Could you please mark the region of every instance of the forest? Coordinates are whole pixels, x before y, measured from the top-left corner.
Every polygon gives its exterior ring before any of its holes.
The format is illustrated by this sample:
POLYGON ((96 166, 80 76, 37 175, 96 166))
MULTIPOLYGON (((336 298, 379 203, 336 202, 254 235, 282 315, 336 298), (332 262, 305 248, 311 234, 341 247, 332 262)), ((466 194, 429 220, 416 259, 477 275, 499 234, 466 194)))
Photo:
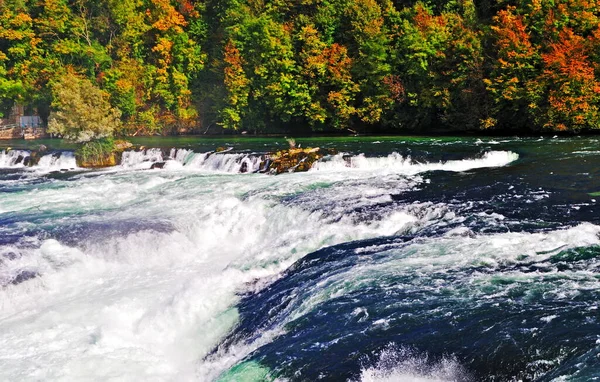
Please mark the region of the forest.
POLYGON ((429 1, 389 0, 0 0, 0 113, 7 114, 15 103, 24 105, 47 121, 64 94, 95 94, 110 107, 109 116, 120 120, 118 133, 124 135, 232 132, 264 133, 361 132, 519 131, 587 131, 600 128, 600 0, 433 0, 429 1))

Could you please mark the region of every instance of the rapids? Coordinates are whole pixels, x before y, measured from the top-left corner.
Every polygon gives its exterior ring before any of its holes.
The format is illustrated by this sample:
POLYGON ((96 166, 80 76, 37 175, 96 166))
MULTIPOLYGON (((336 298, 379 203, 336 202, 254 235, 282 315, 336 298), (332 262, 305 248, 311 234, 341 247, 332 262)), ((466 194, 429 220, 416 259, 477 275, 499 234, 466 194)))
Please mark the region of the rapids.
POLYGON ((597 306, 600 299, 600 186, 600 142, 593 138, 375 138, 298 139, 303 146, 335 147, 341 153, 324 158, 308 172, 273 176, 260 173, 265 152, 282 147, 282 141, 274 138, 153 140, 142 142, 148 149, 125 152, 119 167, 88 171, 77 167, 71 150, 48 152, 33 166, 26 166, 27 149, 0 151, 0 380, 53 380, 260 381, 264 380, 423 381, 592 380, 600 375, 600 325, 597 306), (223 153, 212 152, 217 146, 230 147, 223 153), (152 169, 154 163, 164 163, 163 169, 152 169))

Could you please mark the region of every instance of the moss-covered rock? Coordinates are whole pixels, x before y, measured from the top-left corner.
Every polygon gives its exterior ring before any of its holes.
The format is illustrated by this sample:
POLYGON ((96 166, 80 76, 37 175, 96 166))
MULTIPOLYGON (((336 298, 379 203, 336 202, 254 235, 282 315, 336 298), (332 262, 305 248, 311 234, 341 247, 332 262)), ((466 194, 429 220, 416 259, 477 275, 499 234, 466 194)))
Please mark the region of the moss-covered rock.
POLYGON ((274 174, 280 174, 286 172, 301 172, 308 171, 314 163, 323 157, 327 153, 319 147, 315 148, 292 148, 279 151, 269 156, 268 172, 274 174))
POLYGON ((114 166, 120 162, 122 152, 127 149, 134 146, 129 142, 121 140, 105 139, 101 139, 88 142, 82 145, 75 153, 76 160, 79 167, 90 168, 100 168, 114 166))

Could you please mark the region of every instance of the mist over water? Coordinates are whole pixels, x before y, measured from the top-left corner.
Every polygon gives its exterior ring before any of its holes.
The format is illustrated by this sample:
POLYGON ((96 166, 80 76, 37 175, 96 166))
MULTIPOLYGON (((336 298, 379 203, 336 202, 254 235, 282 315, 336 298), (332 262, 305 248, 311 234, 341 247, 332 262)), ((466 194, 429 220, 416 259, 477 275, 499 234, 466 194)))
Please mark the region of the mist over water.
POLYGON ((184 380, 259 381, 263 380, 434 381, 589 380, 600 373, 600 326, 598 322, 600 238, 598 140, 587 138, 554 139, 354 138, 299 142, 304 146, 336 147, 340 153, 323 159, 308 172, 273 176, 260 173, 265 152, 279 148, 280 141, 266 139, 189 144, 125 152, 120 166, 99 170, 78 169, 71 151, 47 153, 35 166, 24 166, 29 150, 0 151, 0 380, 184 380), (212 150, 218 146, 232 148, 219 154, 212 150))

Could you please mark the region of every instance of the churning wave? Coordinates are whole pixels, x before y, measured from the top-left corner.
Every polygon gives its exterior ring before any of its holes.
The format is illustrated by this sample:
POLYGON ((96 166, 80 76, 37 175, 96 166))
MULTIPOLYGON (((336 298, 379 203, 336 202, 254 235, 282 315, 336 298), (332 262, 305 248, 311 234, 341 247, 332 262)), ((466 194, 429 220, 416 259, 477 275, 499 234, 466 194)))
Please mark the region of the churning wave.
POLYGON ((15 168, 28 168, 43 172, 66 170, 72 170, 78 168, 73 152, 69 151, 59 151, 43 155, 35 165, 29 167, 32 160, 32 152, 27 150, 3 150, 0 154, 0 168, 8 169, 15 168))
POLYGON ((485 153, 479 158, 472 158, 460 160, 454 160, 443 162, 431 162, 419 163, 414 161, 409 157, 395 152, 385 157, 367 157, 363 154, 352 156, 345 154, 338 154, 334 156, 326 158, 316 163, 311 170, 316 171, 364 170, 368 171, 387 170, 400 173, 411 174, 437 170, 459 172, 465 171, 478 168, 493 167, 501 167, 517 160, 519 155, 510 151, 490 151, 485 153))
MULTIPOLYGON (((253 173, 266 171, 268 163, 266 154, 258 153, 207 152, 197 153, 188 149, 179 149, 175 148, 165 151, 159 148, 127 151, 123 153, 120 165, 122 169, 130 169, 140 170, 156 168, 171 170, 192 170, 204 172, 225 173, 253 173)), ((311 171, 345 171, 349 170, 382 171, 407 175, 436 170, 460 172, 478 168, 504 166, 518 159, 518 154, 508 151, 492 151, 484 153, 481 157, 441 162, 425 162, 421 163, 414 161, 408 156, 403 156, 396 152, 384 157, 368 157, 363 154, 356 155, 340 154, 326 157, 314 164, 311 171)), ((78 168, 73 152, 67 151, 45 154, 31 169, 42 171, 70 170, 78 168)), ((31 152, 27 150, 7 150, 0 152, 0 168, 27 168, 31 160, 31 152)))
POLYGON ((447 357, 432 362, 427 354, 421 354, 409 348, 399 347, 394 344, 390 344, 379 354, 377 362, 373 366, 365 367, 361 370, 360 379, 348 381, 351 382, 396 382, 400 381, 407 382, 446 382, 469 381, 470 379, 468 374, 464 367, 453 357, 447 357))
MULTIPOLYGON (((335 379, 346 374, 350 380, 373 381, 474 381, 466 370, 483 369, 490 380, 511 380, 509 376, 520 376, 514 380, 533 380, 547 373, 596 341, 596 336, 572 338, 566 329, 576 321, 582 332, 595 333, 598 327, 594 310, 580 309, 584 302, 595 301, 598 282, 594 275, 598 265, 599 226, 585 223, 575 227, 540 233, 468 234, 462 230, 449 232, 442 236, 403 237, 330 247, 308 255, 287 270, 284 276, 259 293, 246 297, 238 306, 241 318, 238 328, 204 365, 218 368, 226 360, 243 359, 244 363, 261 362, 272 376, 292 375, 296 369, 303 380, 335 379), (329 360, 340 352, 349 352, 353 357, 338 360, 335 369, 329 368, 329 360), (372 348, 381 349, 375 360, 367 359, 358 364, 354 356, 372 357, 372 348), (419 351, 389 345, 390 340, 400 344, 419 344, 419 351), (506 342, 479 341, 483 338, 511 338, 506 342), (464 365, 454 357, 470 360, 470 365, 464 365)), ((577 372, 588 373, 587 366, 573 361, 579 368, 577 372)), ((555 369, 557 375, 573 374, 562 367, 555 369)))
MULTIPOLYGON (((344 171, 348 170, 383 171, 410 175, 435 170, 459 172, 488 167, 499 167, 507 165, 519 158, 518 154, 508 151, 491 151, 484 153, 481 157, 441 162, 427 162, 421 163, 413 161, 410 157, 402 155, 396 152, 384 157, 368 157, 363 154, 351 155, 343 153, 331 156, 327 156, 314 164, 311 171, 344 171)), ((177 170, 188 169, 210 172, 231 173, 251 173, 266 171, 267 159, 266 154, 256 153, 234 153, 226 152, 220 153, 212 152, 196 153, 188 149, 173 149, 167 154, 160 149, 154 148, 138 151, 129 151, 124 153, 121 164, 122 168, 135 169, 146 169, 155 168, 157 163, 161 163, 160 168, 177 170)))

